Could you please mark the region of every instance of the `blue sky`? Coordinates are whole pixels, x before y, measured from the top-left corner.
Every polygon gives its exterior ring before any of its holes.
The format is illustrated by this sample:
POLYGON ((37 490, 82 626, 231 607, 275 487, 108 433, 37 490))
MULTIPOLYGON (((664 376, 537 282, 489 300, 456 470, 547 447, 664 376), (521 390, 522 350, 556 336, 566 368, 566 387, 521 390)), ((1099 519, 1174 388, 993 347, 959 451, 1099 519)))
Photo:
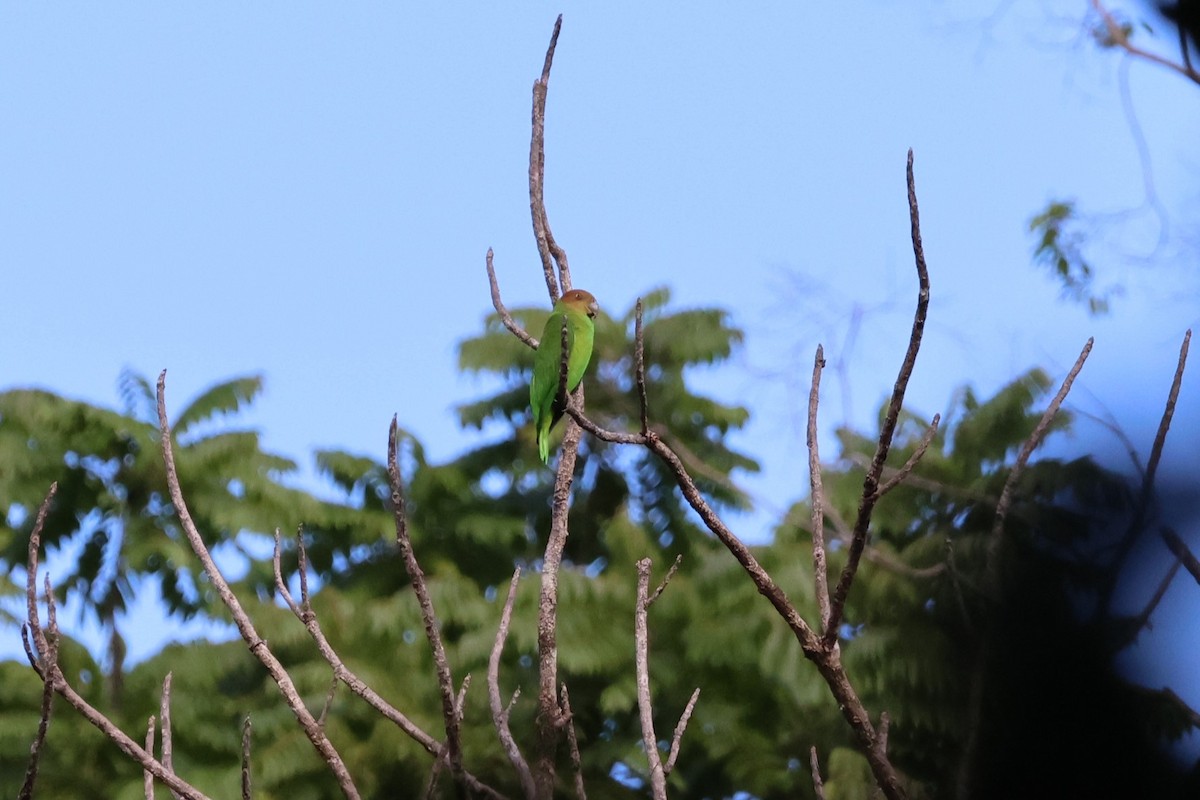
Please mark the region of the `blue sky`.
MULTIPOLYGON (((913 147, 933 297, 928 331, 909 394, 910 405, 932 416, 967 382, 985 396, 1032 365, 1061 377, 1090 335, 1097 344, 1070 403, 1112 417, 1148 452, 1184 330, 1200 318, 1196 132, 1200 118, 1197 88, 1153 65, 1127 64, 1128 91, 1152 161, 1156 195, 1170 215, 1165 241, 1147 204, 1143 167, 1122 101, 1122 58, 1088 39, 1083 2, 1024 1, 973 12, 941 2, 764 4, 751 11, 721 4, 282 4, 6 4, 0 10, 0 262, 4 263, 5 335, 0 338, 0 388, 36 386, 115 407, 117 374, 127 365, 151 376, 168 367, 168 401, 176 409, 203 387, 237 374, 264 372, 268 390, 247 419, 261 427, 267 447, 308 463, 314 447, 336 447, 381 456, 393 412, 442 460, 473 441, 457 428, 453 407, 489 389, 456 371, 456 342, 477 332, 490 306, 483 256, 491 246, 509 306, 547 302, 529 222, 527 184, 530 93, 556 14, 565 12, 547 113, 547 199, 552 227, 569 254, 576 282, 618 313, 653 286, 669 285, 679 306, 727 306, 748 340, 732 364, 696 377, 704 389, 733 402, 753 398, 754 420, 736 443, 763 461, 763 474, 743 478, 760 510, 733 522, 745 539, 762 540, 777 513, 806 488, 802 408, 815 345, 822 341, 833 366, 825 382, 825 422, 866 425, 895 378, 915 298, 904 184, 905 151, 913 147), (1031 267, 1027 220, 1052 198, 1075 198, 1094 215, 1098 266, 1127 290, 1104 319, 1059 300, 1056 286, 1031 267)), ((1200 368, 1188 374, 1163 470, 1193 476, 1200 467, 1200 368)), ((1153 635, 1178 644, 1200 589, 1181 575, 1168 595, 1153 635)), ((1084 425, 1062 448, 1120 453, 1101 429, 1084 425)), ((129 654, 142 659, 163 641, 144 627, 129 654)), ((15 631, 4 631, 0 653, 19 653, 15 631)), ((1178 673, 1178 660, 1148 681, 1154 686, 1178 673)))

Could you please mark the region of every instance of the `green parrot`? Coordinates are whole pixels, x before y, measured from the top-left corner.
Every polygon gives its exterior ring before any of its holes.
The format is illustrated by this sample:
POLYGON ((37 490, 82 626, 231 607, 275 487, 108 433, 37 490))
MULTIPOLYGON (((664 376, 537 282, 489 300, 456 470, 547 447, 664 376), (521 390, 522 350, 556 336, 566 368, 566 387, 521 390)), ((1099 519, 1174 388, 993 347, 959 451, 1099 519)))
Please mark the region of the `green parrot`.
POLYGON ((578 387, 592 355, 594 335, 594 318, 599 310, 593 294, 573 288, 559 299, 546 323, 535 357, 530 390, 530 400, 540 456, 544 464, 549 460, 549 431, 565 411, 565 397, 559 394, 560 376, 562 357, 562 331, 564 318, 567 324, 567 339, 568 349, 566 389, 569 394, 578 387))

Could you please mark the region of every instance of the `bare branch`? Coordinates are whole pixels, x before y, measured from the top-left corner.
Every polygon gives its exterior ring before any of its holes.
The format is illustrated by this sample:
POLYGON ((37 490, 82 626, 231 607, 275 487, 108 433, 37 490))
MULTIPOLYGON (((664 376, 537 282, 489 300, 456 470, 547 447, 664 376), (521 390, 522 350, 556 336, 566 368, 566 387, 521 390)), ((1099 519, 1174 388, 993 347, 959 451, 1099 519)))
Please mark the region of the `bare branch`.
MULTIPOLYGON (((46 657, 42 659, 43 680, 52 683, 55 692, 61 696, 90 723, 116 744, 119 749, 134 760, 171 789, 187 800, 208 800, 207 796, 188 783, 166 770, 162 763, 135 742, 103 714, 93 707, 71 687, 57 663, 57 644, 59 633, 57 625, 54 599, 48 574, 45 579, 45 601, 47 605, 47 627, 44 631, 37 620, 30 619, 30 627, 35 642, 42 654, 52 654, 53 662, 46 657)), ((37 555, 35 550, 31 557, 28 569, 35 574, 37 569, 37 555)), ((31 539, 40 539, 40 521, 35 523, 35 529, 31 539)), ((36 615, 36 597, 33 607, 36 615)))
MULTIPOLYGON (((899 778, 886 753, 879 745, 878 737, 865 708, 851 685, 841 662, 836 640, 828 646, 807 624, 785 593, 774 581, 749 550, 728 528, 703 497, 678 455, 666 444, 654 429, 641 434, 629 434, 605 430, 587 418, 582 409, 569 401, 565 410, 582 428, 603 441, 644 445, 670 468, 685 499, 709 529, 726 547, 745 570, 758 589, 773 605, 795 635, 805 655, 818 667, 845 718, 856 735, 884 795, 892 799, 906 797, 899 778)), ((915 243, 919 272, 924 273, 924 262, 918 239, 915 243)), ((910 192, 910 204, 915 205, 915 197, 910 192)), ((923 313, 918 309, 918 319, 923 321, 923 313)))
POLYGON ((936 434, 940 424, 940 414, 935 414, 930 425, 926 430, 913 453, 901 468, 893 473, 877 490, 877 499, 882 497, 897 486, 904 482, 919 462, 927 450, 936 434))
MULTIPOLYGON (((325 661, 334 671, 334 675, 353 692, 416 742, 435 758, 443 758, 443 745, 411 721, 348 668, 326 638, 316 614, 309 610, 303 610, 292 598, 280 573, 276 572, 276 586, 295 615, 304 625, 325 661)), ((496 790, 484 786, 478 779, 464 770, 468 787, 478 794, 500 798, 496 790)), ((276 551, 276 563, 278 563, 278 551, 276 551)))
POLYGON ((1130 56, 1154 63, 1176 72, 1195 83, 1200 84, 1200 73, 1193 69, 1187 51, 1187 46, 1181 26, 1180 31, 1181 44, 1184 54, 1183 64, 1173 62, 1162 56, 1140 48, 1131 41, 1127 32, 1099 0, 1091 0, 1091 4, 1099 15, 1104 25, 1107 39, 1104 43, 1121 48, 1130 56))
POLYGON ((814 787, 815 797, 819 800, 825 800, 825 796, 823 782, 820 773, 820 768, 816 746, 815 745, 810 748, 810 766, 814 787))
POLYGON ((820 629, 823 633, 829 630, 830 603, 824 529, 824 494, 819 451, 817 419, 818 415, 820 380, 825 363, 823 347, 818 345, 815 356, 809 399, 806 437, 809 459, 812 551, 814 575, 814 591, 820 615, 820 629))
POLYGON ((1164 526, 1160 532, 1162 537, 1171 551, 1199 584, 1200 582, 1200 562, 1183 541, 1171 528, 1164 526))
MULTIPOLYGON (((537 752, 534 774, 538 798, 553 797, 557 749, 564 721, 558 698, 557 610, 558 604, 558 574, 569 533, 568 522, 569 505, 581 428, 572 418, 567 424, 552 493, 552 509, 551 526, 543 559, 538 611, 539 684, 537 704, 537 752)), ((582 398, 582 386, 576 391, 576 397, 582 398)), ((575 401, 568 398, 568 407, 575 401)))
MULTIPOLYGON (((152 753, 154 749, 156 719, 152 714, 148 719, 146 736, 145 741, 145 750, 152 753)), ((143 769, 143 787, 145 800, 154 800, 154 777, 151 771, 143 769)))
POLYGON ((830 617, 823 636, 823 644, 829 648, 836 642, 845 604, 862 555, 873 510, 878 498, 879 479, 887 457, 903 402, 908 381, 912 373, 919 350, 930 298, 930 285, 923 249, 913 167, 913 154, 911 148, 908 152, 906 174, 912 245, 919 286, 917 302, 907 350, 900 368, 881 430, 872 464, 865 477, 851 544, 848 549, 847 560, 830 600, 830 617))
POLYGON ((565 398, 568 394, 568 379, 570 352, 570 324, 568 318, 564 313, 560 331, 560 362, 558 376, 558 384, 555 397, 565 398))
MULTIPOLYGON (((278 568, 280 543, 277 537, 275 555, 277 588, 293 612, 309 632, 319 652, 333 670, 335 677, 343 683, 355 694, 399 728, 436 759, 445 759, 443 745, 409 719, 401 712, 384 699, 346 665, 327 640, 316 615, 311 609, 303 609, 294 602, 278 568)), ((463 773, 466 786, 477 795, 502 800, 503 796, 464 769, 463 773)), ((298 539, 297 547, 303 549, 303 541, 298 539)))
POLYGON ((635 378, 639 399, 641 430, 642 437, 646 436, 649 430, 648 413, 648 403, 645 374, 644 353, 643 300, 639 297, 636 302, 635 323, 635 378))
POLYGON ((505 708, 502 704, 499 683, 499 670, 502 653, 509 631, 514 604, 521 571, 519 566, 514 572, 504 604, 494 644, 489 659, 487 677, 489 701, 494 725, 502 745, 517 774, 525 796, 532 799, 536 796, 536 789, 530 769, 512 735, 509 723, 510 708, 505 708))
POLYGON ((242 800, 251 800, 251 718, 247 714, 243 723, 241 750, 241 788, 242 800))
POLYGON ((652 605, 661 595, 670 581, 677 571, 682 561, 682 554, 678 554, 665 576, 652 594, 647 598, 647 606, 652 605))
POLYGON ((990 594, 994 587, 994 577, 987 577, 995 570, 994 557, 999 545, 1005 520, 1014 495, 1016 483, 1022 474, 1031 455, 1044 438, 1058 410, 1083 366, 1093 346, 1094 340, 1089 338, 1076 361, 1032 432, 1023 444, 1002 488, 997 504, 987 551, 987 565, 985 569, 985 588, 990 594))
POLYGON ((321 712, 317 719, 318 724, 324 729, 328 715, 336 696, 336 692, 339 684, 339 679, 335 672, 332 677, 322 708, 321 712))
POLYGON ((312 744, 329 767, 346 798, 358 798, 359 794, 350 774, 336 749, 303 703, 290 676, 261 637, 217 566, 195 525, 183 497, 173 453, 172 436, 165 405, 165 369, 159 376, 157 386, 157 406, 160 430, 160 437, 170 496, 186 538, 225 606, 230 612, 242 638, 269 673, 312 744))
MULTIPOLYGON (((1185 332, 1178 356, 1177 365, 1165 405, 1145 469, 1141 471, 1142 481, 1140 492, 1124 534, 1117 544, 1112 563, 1120 564, 1126 559, 1142 534, 1154 496, 1154 482, 1178 399, 1190 347, 1191 329, 1185 332)), ((1116 574, 1115 570, 1102 588, 1098 606, 1103 612, 1108 610, 1116 585, 1116 574)), ((1116 643, 1123 646, 1136 637, 1138 629, 1133 629, 1128 636, 1116 643)))
POLYGON ((529 176, 530 204, 533 227, 551 304, 572 287, 570 273, 566 253, 557 243, 551 231, 545 207, 544 192, 545 157, 544 152, 544 121, 549 77, 558 37, 561 30, 562 18, 561 13, 556 21, 547 51, 541 76, 533 85, 532 131, 530 151, 529 176), (561 293, 555 277, 555 263, 561 280, 561 293))
POLYGON ((1141 613, 1136 619, 1135 630, 1140 632, 1143 628, 1151 627, 1150 619, 1182 565, 1182 561, 1176 557, 1167 573, 1160 582, 1155 592, 1141 613))
POLYGON ((685 707, 684 711, 679 720, 673 733, 672 741, 667 761, 664 765, 664 774, 669 775, 674 769, 679 753, 682 737, 685 732, 699 697, 701 689, 697 686, 685 707))
POLYGON ((580 800, 586 800, 586 791, 583 779, 581 756, 574 721, 573 713, 571 709, 568 690, 565 682, 561 687, 561 704, 566 724, 566 729, 568 748, 571 761, 576 797, 580 800))
MULTIPOLYGON (((170 703, 173 673, 169 671, 163 679, 160 701, 161 759, 164 769, 174 775, 173 758, 173 746, 171 720, 170 703)), ((178 800, 179 796, 177 792, 171 791, 172 796, 178 800)))
POLYGON ((507 329, 529 347, 536 350, 538 346, 538 341, 525 331, 513 318, 505 306, 502 300, 493 262, 493 250, 489 248, 486 255, 486 265, 489 281, 493 306, 507 329))
POLYGON ((311 607, 307 583, 307 556, 303 541, 303 536, 302 529, 298 528, 296 533, 297 549, 297 567, 300 589, 300 606, 303 612, 308 613, 311 611, 311 607))
POLYGON ((1191 330, 1185 331, 1177 362, 1177 367, 1174 374, 1166 405, 1158 427, 1143 479, 1143 495, 1148 497, 1151 490, 1178 399, 1190 346, 1191 330))
POLYGON ((648 557, 637 561, 638 582, 635 609, 635 656, 637 697, 644 749, 647 757, 651 795, 656 800, 666 800, 666 786, 664 770, 657 744, 657 738, 654 730, 648 666, 648 636, 647 613, 649 605, 648 597, 651 561, 648 557))
MULTIPOLYGON (((1032 453, 1044 438, 1058 410, 1083 366, 1093 346, 1093 341, 1090 337, 1078 358, 1032 432, 1023 444, 1001 490, 987 544, 981 590, 986 598, 995 599, 999 589, 1000 575, 998 554, 1004 540, 1003 533, 1005 523, 1017 483, 1032 453)), ((992 660, 992 638, 984 634, 982 645, 975 651, 969 691, 967 732, 956 780, 956 796, 967 797, 972 795, 975 768, 980 747, 980 722, 989 679, 988 666, 992 660)))
POLYGON ((447 761, 456 781, 461 782, 463 778, 460 731, 452 676, 433 606, 426 585, 424 573, 416 558, 408 532, 404 496, 398 461, 398 422, 394 416, 389 429, 387 470, 390 484, 392 508, 396 530, 396 540, 421 611, 427 638, 431 645, 442 701, 442 710, 446 734, 447 761))
POLYGON ((21 627, 22 633, 22 644, 28 660, 31 666, 39 678, 44 678, 44 674, 41 668, 38 657, 34 653, 31 641, 32 633, 28 622, 24 622, 21 627))
MULTIPOLYGON (((18 793, 18 800, 32 800, 38 772, 40 757, 47 733, 51 717, 53 696, 54 692, 52 682, 47 680, 43 684, 43 688, 38 728, 30 748, 30 756, 22 786, 18 793)), ((57 667, 57 642, 47 657, 49 662, 57 667)), ((31 654, 27 640, 23 633, 23 640, 27 649, 27 655, 31 654)))
POLYGON ((51 484, 47 494, 36 515, 29 542, 27 559, 26 594, 27 612, 29 629, 38 655, 36 670, 40 667, 39 674, 43 681, 49 680, 51 671, 48 667, 47 660, 51 655, 51 646, 40 624, 37 603, 37 588, 36 583, 39 559, 40 539, 48 512, 58 487, 56 482, 51 484))
MULTIPOLYGON (((277 589, 289 608, 298 619, 304 620, 304 613, 300 607, 294 600, 283 576, 281 565, 282 546, 279 528, 274 530, 273 570, 277 589)), ((297 538, 298 547, 303 544, 298 533, 297 538)))

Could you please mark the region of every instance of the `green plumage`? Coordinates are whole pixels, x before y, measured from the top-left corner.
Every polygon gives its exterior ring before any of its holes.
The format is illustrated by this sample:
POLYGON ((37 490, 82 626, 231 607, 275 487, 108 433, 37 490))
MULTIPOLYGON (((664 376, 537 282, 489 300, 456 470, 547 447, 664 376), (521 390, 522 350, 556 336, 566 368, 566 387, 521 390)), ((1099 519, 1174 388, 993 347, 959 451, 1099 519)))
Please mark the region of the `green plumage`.
POLYGON ((597 305, 594 296, 584 290, 572 290, 565 293, 555 306, 545 326, 535 358, 530 390, 530 400, 540 456, 544 463, 549 461, 549 431, 565 411, 565 397, 559 393, 562 358, 562 330, 565 319, 568 345, 566 390, 570 394, 580 383, 592 355, 594 336, 594 318, 597 312, 597 305))

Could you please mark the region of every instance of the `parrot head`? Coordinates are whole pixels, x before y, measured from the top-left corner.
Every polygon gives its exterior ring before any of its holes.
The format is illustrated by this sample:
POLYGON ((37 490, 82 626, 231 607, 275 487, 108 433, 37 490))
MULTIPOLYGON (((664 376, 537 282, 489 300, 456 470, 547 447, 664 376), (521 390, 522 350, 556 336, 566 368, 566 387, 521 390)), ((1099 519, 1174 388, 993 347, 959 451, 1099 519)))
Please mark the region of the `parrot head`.
POLYGON ((598 312, 598 305, 596 299, 591 293, 584 290, 573 289, 568 291, 561 297, 560 302, 568 306, 577 311, 581 311, 591 318, 594 318, 598 312))

